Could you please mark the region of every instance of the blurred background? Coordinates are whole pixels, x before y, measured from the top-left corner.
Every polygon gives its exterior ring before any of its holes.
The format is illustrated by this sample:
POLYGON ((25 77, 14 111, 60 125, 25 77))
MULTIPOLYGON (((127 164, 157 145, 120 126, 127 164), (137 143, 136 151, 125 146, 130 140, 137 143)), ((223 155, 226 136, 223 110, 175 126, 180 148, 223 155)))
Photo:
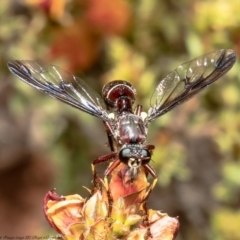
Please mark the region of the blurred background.
MULTIPOLYGON (((42 210, 42 200, 47 191, 55 187, 60 195, 77 194, 87 197, 88 193, 82 186, 91 187, 91 175, 90 162, 109 151, 105 145, 107 138, 100 120, 79 111, 33 89, 11 75, 6 67, 7 61, 14 59, 40 59, 60 67, 82 78, 94 89, 100 93, 104 84, 115 79, 123 79, 132 83, 137 89, 138 102, 148 109, 151 95, 161 78, 181 64, 203 54, 222 48, 232 48, 238 55, 240 51, 240 0, 223 1, 183 0, 176 1, 138 0, 17 0, 13 1, 0 1, 0 232, 0 236, 42 236, 55 235, 44 218, 42 210)), ((181 226, 177 240, 240 240, 240 164, 240 65, 237 61, 232 70, 206 90, 194 98, 150 124, 148 142, 156 146, 151 164, 159 176, 158 184, 151 196, 148 204, 149 208, 158 209, 172 216, 179 216, 181 226)))

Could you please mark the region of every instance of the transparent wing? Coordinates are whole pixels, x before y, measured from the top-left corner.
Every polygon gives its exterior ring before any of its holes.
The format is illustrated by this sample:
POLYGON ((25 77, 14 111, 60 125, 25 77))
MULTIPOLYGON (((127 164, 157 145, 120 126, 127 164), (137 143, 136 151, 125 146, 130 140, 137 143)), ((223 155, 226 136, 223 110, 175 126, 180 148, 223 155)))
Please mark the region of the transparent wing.
POLYGON ((87 85, 84 81, 77 77, 55 66, 47 64, 41 61, 22 60, 24 61, 15 60, 8 62, 8 67, 11 72, 23 81, 29 85, 43 92, 48 94, 53 97, 72 106, 92 115, 102 119, 109 122, 108 113, 105 104, 103 100, 98 93, 97 93, 87 85))
POLYGON ((229 50, 222 49, 207 54, 194 59, 181 65, 161 80, 153 94, 150 102, 151 106, 148 111, 148 115, 145 121, 149 122, 162 115, 169 111, 178 105, 189 99, 193 96, 218 79, 228 71, 234 64, 236 60, 236 55, 233 50, 227 49, 229 50))

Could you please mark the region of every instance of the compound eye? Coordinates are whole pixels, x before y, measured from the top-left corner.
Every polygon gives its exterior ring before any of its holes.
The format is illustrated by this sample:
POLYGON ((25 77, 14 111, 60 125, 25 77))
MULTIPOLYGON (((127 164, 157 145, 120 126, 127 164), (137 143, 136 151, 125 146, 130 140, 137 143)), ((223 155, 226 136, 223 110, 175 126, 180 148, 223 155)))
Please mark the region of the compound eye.
POLYGON ((129 148, 123 148, 119 153, 119 157, 120 161, 126 164, 127 164, 129 159, 131 155, 131 149, 129 148))
POLYGON ((149 150, 147 149, 143 149, 141 150, 142 164, 146 164, 149 163, 149 162, 151 158, 151 154, 149 150))

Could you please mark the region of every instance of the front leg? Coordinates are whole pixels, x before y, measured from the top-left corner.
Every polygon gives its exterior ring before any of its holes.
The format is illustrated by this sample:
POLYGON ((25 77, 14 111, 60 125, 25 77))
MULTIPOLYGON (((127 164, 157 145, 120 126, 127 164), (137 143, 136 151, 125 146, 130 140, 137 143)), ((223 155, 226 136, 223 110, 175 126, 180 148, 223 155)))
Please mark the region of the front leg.
POLYGON ((112 210, 113 200, 109 186, 107 178, 115 168, 120 164, 120 160, 117 160, 116 161, 117 154, 118 156, 117 152, 113 152, 113 153, 106 155, 100 157, 94 160, 92 165, 93 175, 93 181, 94 187, 92 193, 94 193, 98 190, 99 190, 98 178, 95 167, 96 164, 103 163, 108 161, 115 160, 107 169, 104 174, 104 186, 106 189, 108 201, 108 206, 109 204, 108 211, 108 217, 112 216, 111 215, 112 210), (119 161, 119 163, 117 162, 119 161), (115 167, 113 167, 114 165, 115 167))
POLYGON ((93 161, 93 165, 97 165, 96 164, 102 163, 116 159, 117 155, 117 152, 113 152, 113 153, 108 154, 100 157, 96 159, 93 161))
MULTIPOLYGON (((118 152, 114 152, 100 157, 94 160, 92 164, 93 179, 93 183, 94 187, 93 192, 97 192, 95 191, 99 189, 98 178, 98 174, 97 176, 95 165, 109 161, 111 161, 115 160, 118 154, 116 153, 118 152)), ((107 182, 107 181, 106 177, 109 176, 114 169, 112 166, 112 165, 116 164, 117 161, 116 160, 113 164, 109 165, 104 174, 104 181, 107 182)), ((108 184, 106 184, 106 187, 108 192, 108 184)), ((121 163, 119 162, 120 163, 116 165, 118 165, 121 163)))

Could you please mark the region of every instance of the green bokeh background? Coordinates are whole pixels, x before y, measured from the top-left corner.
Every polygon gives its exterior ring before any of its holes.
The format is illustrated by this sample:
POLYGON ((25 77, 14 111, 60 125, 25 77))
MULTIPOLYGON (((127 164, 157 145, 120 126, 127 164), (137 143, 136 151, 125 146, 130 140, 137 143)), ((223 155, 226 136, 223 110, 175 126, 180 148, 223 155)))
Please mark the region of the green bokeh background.
MULTIPOLYGON (((24 84, 9 73, 5 63, 12 59, 41 59, 70 71, 74 74, 80 76, 94 89, 100 93, 102 85, 114 79, 124 79, 132 83, 138 91, 137 99, 147 111, 151 95, 159 80, 182 63, 208 52, 223 48, 232 48, 238 56, 240 49, 240 0, 195 1, 185 0, 174 1, 140 0, 104 0, 97 2, 97 0, 83 0, 39 1, 35 0, 13 1, 2 0, 0 4, 0 180, 0 236, 46 236, 54 233, 48 226, 42 212, 42 200, 46 192, 56 186, 58 193, 64 195, 77 193, 87 197, 87 192, 82 186, 91 187, 91 173, 90 164, 95 158, 109 152, 105 144, 107 140, 101 121, 53 99, 24 84)), ((151 124, 149 130, 148 142, 156 146, 151 164, 159 176, 158 184, 151 196, 148 204, 150 208, 162 210, 172 216, 178 216, 181 226, 177 240, 240 240, 240 99, 240 66, 238 60, 232 70, 205 91, 183 105, 178 107, 151 124)), ((102 173, 106 166, 98 169, 102 173)))

